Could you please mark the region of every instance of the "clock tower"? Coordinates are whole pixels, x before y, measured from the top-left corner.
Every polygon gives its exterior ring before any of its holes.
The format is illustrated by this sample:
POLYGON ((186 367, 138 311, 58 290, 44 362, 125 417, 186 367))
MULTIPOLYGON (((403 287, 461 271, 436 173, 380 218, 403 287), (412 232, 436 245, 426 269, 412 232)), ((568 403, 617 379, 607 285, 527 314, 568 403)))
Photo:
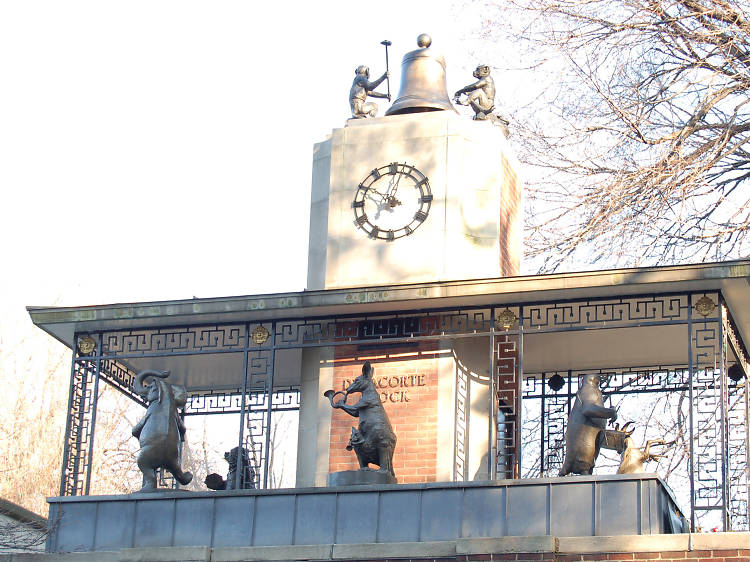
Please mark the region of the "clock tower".
MULTIPOLYGON (((391 298, 390 287, 399 284, 494 278, 518 275, 520 257, 521 186, 514 157, 499 119, 490 110, 474 119, 459 115, 447 95, 444 58, 433 53, 422 35, 418 48, 403 57, 399 96, 383 117, 372 117, 374 104, 365 104, 355 86, 370 93, 385 77, 370 82, 367 67, 358 68, 352 91, 359 95, 352 107, 355 116, 314 147, 307 289, 312 290, 371 287, 374 299, 387 303, 391 298)), ((342 391, 357 377, 364 361, 371 361, 376 373, 375 383, 398 440, 393 463, 399 483, 446 481, 454 479, 455 425, 451 412, 458 406, 462 372, 479 373, 466 386, 477 403, 472 409, 473 430, 465 444, 473 460, 465 469, 473 474, 487 474, 486 436, 491 414, 478 403, 488 404, 486 378, 490 368, 487 354, 467 342, 446 337, 417 343, 398 341, 398 336, 413 330, 430 332, 431 322, 442 322, 437 316, 397 313, 398 304, 393 302, 394 317, 382 312, 376 317, 351 318, 348 328, 360 338, 377 340, 377 350, 370 345, 346 345, 304 349, 301 359, 302 378, 297 486, 326 486, 328 475, 358 468, 355 458, 344 447, 351 435, 351 418, 332 408, 324 390, 342 391)), ((364 293, 345 294, 346 303, 356 304, 364 293)), ((464 94, 477 86, 478 82, 461 90, 464 94)))
POLYGON ((486 278, 518 275, 520 261, 521 187, 515 158, 500 126, 493 120, 474 120, 457 114, 447 97, 445 82, 445 62, 426 46, 403 56, 401 93, 384 117, 352 119, 314 147, 307 289, 312 290, 360 286, 486 278), (439 97, 439 103, 424 102, 439 97))

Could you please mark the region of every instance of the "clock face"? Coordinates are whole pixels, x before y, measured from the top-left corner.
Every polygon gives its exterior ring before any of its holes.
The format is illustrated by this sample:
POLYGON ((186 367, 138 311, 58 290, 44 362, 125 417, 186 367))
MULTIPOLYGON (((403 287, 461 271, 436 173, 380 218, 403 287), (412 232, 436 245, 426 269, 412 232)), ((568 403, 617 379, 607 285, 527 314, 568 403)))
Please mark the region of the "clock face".
POLYGON ((427 218, 433 198, 427 177, 414 167, 408 164, 395 162, 373 170, 359 185, 352 203, 357 227, 366 232, 370 238, 389 241, 412 234, 427 218))

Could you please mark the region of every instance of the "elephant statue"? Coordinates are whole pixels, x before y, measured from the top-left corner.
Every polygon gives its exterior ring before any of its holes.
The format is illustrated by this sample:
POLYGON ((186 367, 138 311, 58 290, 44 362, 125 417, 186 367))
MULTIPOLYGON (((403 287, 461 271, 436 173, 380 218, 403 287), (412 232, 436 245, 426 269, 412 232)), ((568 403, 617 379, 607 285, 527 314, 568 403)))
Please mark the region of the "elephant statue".
POLYGON ((179 414, 179 408, 186 406, 187 394, 185 387, 167 383, 164 379, 169 375, 169 371, 144 370, 139 372, 133 384, 133 390, 143 398, 148 404, 145 416, 132 428, 132 435, 139 439, 140 451, 137 461, 139 469, 143 472, 143 483, 141 491, 157 490, 156 469, 165 467, 181 485, 185 485, 191 482, 193 475, 189 472, 183 472, 181 468, 181 446, 186 430, 185 426, 179 414), (153 378, 149 384, 144 385, 146 378, 153 378))

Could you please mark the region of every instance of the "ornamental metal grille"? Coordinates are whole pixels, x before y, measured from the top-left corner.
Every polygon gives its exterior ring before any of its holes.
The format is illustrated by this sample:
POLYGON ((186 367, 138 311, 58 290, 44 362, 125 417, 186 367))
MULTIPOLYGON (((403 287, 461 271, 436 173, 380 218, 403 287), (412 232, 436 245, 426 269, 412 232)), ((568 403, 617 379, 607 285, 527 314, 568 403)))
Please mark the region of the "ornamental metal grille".
MULTIPOLYGON (((296 442, 296 426, 303 399, 303 370, 332 365, 336 346, 351 346, 358 356, 389 357, 422 353, 428 348, 417 343, 428 342, 439 360, 452 362, 450 401, 454 412, 440 411, 451 419, 452 448, 447 469, 454 480, 557 476, 564 459, 566 426, 582 374, 594 373, 607 375, 603 390, 606 404, 619 409, 618 423, 634 421, 633 441, 640 447, 650 439, 662 438, 668 443, 657 452, 666 455, 653 465, 674 491, 695 528, 748 529, 748 393, 744 380, 734 381, 726 377, 730 365, 739 365, 744 376, 748 365, 747 354, 719 292, 529 303, 488 304, 471 308, 392 311, 386 313, 316 318, 289 318, 258 322, 136 328, 75 335, 93 338, 97 347, 86 355, 76 352, 73 359, 60 494, 77 495, 89 493, 98 385, 100 378, 142 406, 147 404, 132 388, 137 372, 145 368, 169 369, 197 383, 190 387, 183 415, 186 420, 232 419, 226 430, 233 447, 245 447, 254 470, 256 488, 275 488, 289 483, 278 475, 291 460, 282 458, 296 442), (663 328, 678 339, 684 356, 678 363, 604 366, 558 370, 531 370, 534 356, 529 347, 532 336, 621 330, 623 347, 631 330, 663 328), (454 353, 458 341, 472 341, 478 357, 466 362, 454 353), (304 364, 305 352, 325 350, 315 364, 304 364)), ((619 457, 605 450, 596 470, 609 474, 618 469, 619 457)))

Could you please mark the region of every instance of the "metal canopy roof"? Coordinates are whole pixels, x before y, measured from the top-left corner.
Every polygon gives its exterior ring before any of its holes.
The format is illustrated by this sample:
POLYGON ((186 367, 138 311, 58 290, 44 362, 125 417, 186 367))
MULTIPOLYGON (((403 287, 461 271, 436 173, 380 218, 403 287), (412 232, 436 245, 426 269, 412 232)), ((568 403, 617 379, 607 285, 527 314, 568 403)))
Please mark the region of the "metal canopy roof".
POLYGON ((73 347, 74 333, 79 332, 141 328, 170 325, 223 323, 356 314, 367 314, 435 308, 455 308, 490 305, 506 305, 574 299, 617 297, 630 295, 717 290, 722 291, 743 342, 750 340, 750 259, 725 262, 661 267, 638 268, 458 281, 451 281, 228 297, 73 307, 27 307, 33 323, 69 347, 73 347))

